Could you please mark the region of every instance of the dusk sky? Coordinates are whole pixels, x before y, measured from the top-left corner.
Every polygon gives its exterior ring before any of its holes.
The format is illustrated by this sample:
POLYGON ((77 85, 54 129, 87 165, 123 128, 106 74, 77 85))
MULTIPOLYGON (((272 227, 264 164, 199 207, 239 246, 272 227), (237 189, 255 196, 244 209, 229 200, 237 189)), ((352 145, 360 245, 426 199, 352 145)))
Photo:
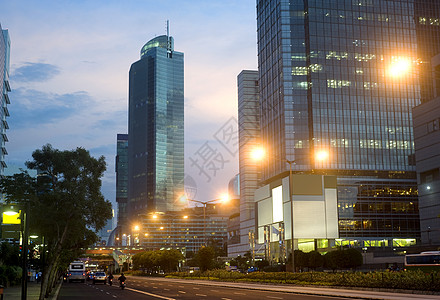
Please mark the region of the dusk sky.
POLYGON ((140 58, 140 49, 148 40, 166 33, 166 20, 170 20, 170 33, 174 38, 175 50, 185 54, 185 172, 196 183, 196 191, 190 196, 202 201, 218 198, 220 194, 226 191, 228 182, 238 171, 238 149, 232 129, 237 130, 237 75, 244 69, 257 69, 256 46, 256 17, 254 0, 174 0, 114 1, 110 0, 34 1, 15 0, 2 2, 0 10, 0 22, 3 29, 8 29, 11 41, 10 82, 12 90, 10 94, 11 103, 8 107, 10 113, 6 161, 8 165, 23 167, 26 160, 30 160, 33 151, 50 142, 54 148, 69 150, 84 146, 95 157, 105 155, 107 163, 107 171, 103 180, 103 191, 105 198, 115 202, 115 174, 116 134, 127 133, 128 113, 128 72, 131 64, 140 58), (200 154, 208 149, 216 155, 216 168, 198 169, 192 161, 202 162, 200 154))

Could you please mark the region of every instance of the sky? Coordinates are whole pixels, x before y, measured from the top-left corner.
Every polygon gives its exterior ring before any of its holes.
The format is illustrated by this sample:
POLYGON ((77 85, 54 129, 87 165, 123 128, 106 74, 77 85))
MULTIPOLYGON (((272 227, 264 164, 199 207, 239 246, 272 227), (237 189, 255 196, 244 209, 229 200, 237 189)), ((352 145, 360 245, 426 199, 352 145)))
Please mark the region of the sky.
POLYGON ((238 173, 237 117, 237 75, 244 69, 256 70, 257 66, 256 41, 256 12, 254 0, 96 0, 92 1, 78 0, 13 0, 0 3, 0 22, 3 29, 8 29, 11 41, 10 79, 11 91, 9 95, 11 103, 7 108, 10 112, 6 161, 10 171, 17 167, 24 167, 24 162, 31 159, 32 152, 48 143, 59 150, 70 150, 80 147, 87 149, 94 157, 105 156, 108 167, 103 179, 102 192, 107 199, 115 203, 115 171, 116 137, 118 133, 128 133, 128 74, 131 64, 140 59, 140 48, 152 38, 166 33, 166 20, 170 21, 170 35, 174 37, 175 50, 184 53, 185 83, 185 174, 190 198, 205 201, 218 198, 226 191, 229 180, 238 173), (206 153, 210 153, 211 161, 206 160, 206 153))

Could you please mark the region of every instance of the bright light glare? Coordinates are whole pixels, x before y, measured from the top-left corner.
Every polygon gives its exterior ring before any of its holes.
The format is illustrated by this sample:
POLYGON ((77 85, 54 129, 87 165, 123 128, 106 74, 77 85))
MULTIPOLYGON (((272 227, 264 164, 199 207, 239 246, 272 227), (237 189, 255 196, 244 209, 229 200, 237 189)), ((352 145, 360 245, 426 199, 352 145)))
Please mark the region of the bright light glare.
POLYGON ((188 216, 186 215, 182 217, 185 219, 188 219, 188 216))
POLYGON ((230 198, 229 200, 229 195, 227 194, 225 194, 220 197, 222 198, 220 198, 222 203, 226 203, 229 202, 230 198))
POLYGON ((402 76, 408 73, 411 67, 411 63, 409 59, 405 58, 401 58, 394 60, 391 64, 390 69, 389 67, 389 72, 392 77, 397 77, 402 76))
POLYGON ((18 215, 18 212, 10 211, 5 211, 4 214, 8 216, 11 216, 18 215))
POLYGON ((257 147, 251 151, 251 158, 254 160, 258 161, 263 159, 265 155, 265 152, 264 148, 260 147, 257 147))
POLYGON ((163 230, 165 228, 162 226, 158 229, 163 230))
POLYGON ((319 150, 316 154, 316 159, 320 161, 324 161, 328 159, 329 154, 328 151, 324 150, 319 150))
POLYGON ((137 225, 135 225, 134 228, 135 231, 137 231, 141 228, 137 225))
POLYGON ((155 213, 152 217, 153 219, 157 219, 158 217, 155 213))

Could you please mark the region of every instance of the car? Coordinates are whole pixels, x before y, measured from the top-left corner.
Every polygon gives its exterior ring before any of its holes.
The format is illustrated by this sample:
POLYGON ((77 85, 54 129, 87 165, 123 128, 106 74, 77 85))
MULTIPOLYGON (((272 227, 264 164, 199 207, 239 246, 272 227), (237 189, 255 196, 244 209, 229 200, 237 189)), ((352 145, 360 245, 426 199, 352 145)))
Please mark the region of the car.
POLYGON ((90 281, 88 280, 93 280, 94 274, 94 272, 89 272, 87 276, 87 280, 90 281))
POLYGON ((97 283, 98 282, 103 282, 101 283, 106 284, 107 280, 107 276, 106 276, 105 272, 96 272, 93 277, 93 284, 97 283))

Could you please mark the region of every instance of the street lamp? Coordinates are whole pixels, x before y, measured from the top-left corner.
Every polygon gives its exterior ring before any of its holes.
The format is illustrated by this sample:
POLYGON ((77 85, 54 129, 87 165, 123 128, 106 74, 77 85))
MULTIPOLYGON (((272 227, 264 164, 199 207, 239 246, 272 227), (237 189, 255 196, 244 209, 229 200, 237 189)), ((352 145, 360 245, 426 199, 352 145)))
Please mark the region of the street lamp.
POLYGON ((203 223, 204 227, 203 231, 204 241, 204 245, 207 246, 206 226, 206 210, 207 204, 216 202, 220 202, 224 203, 229 201, 229 198, 227 194, 226 194, 222 197, 220 198, 207 201, 201 201, 187 198, 186 195, 182 196, 180 199, 181 201, 185 201, 189 202, 189 201, 201 204, 203 205, 203 223))

